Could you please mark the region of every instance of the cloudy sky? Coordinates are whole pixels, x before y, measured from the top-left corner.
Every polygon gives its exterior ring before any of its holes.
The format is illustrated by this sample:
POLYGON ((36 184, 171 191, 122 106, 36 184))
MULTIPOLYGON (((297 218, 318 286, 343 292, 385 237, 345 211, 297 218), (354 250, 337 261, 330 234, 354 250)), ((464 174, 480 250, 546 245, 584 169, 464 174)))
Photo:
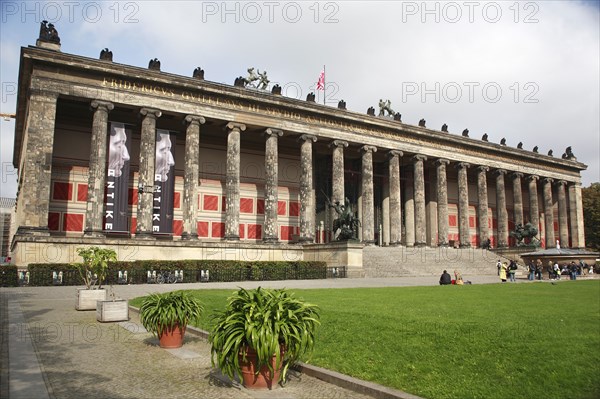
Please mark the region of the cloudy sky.
MULTIPOLYGON (((304 99, 314 87, 320 72, 326 65, 327 105, 334 106, 343 98, 351 111, 364 112, 381 98, 390 100, 394 110, 401 113, 403 122, 416 125, 421 118, 426 119, 428 127, 438 129, 446 122, 451 133, 459 134, 467 127, 472 138, 488 133, 490 141, 498 142, 504 137, 509 147, 521 142, 528 151, 537 145, 544 155, 551 149, 558 158, 569 145, 579 160, 589 166, 582 176, 584 186, 600 181, 600 6, 598 1, 502 1, 494 2, 350 1, 309 2, 277 1, 238 2, 204 1, 42 2, 2 1, 1 6, 0 46, 1 113, 14 113, 20 46, 34 45, 43 19, 54 23, 60 35, 63 52, 97 58, 101 49, 107 47, 114 53, 114 62, 145 67, 152 58, 160 58, 162 71, 189 76, 197 66, 203 67, 207 80, 231 84, 251 66, 267 71, 270 80, 283 86, 283 95, 304 99)), ((15 121, 0 120, 2 179, 0 196, 16 196, 16 172, 11 164, 15 121)))

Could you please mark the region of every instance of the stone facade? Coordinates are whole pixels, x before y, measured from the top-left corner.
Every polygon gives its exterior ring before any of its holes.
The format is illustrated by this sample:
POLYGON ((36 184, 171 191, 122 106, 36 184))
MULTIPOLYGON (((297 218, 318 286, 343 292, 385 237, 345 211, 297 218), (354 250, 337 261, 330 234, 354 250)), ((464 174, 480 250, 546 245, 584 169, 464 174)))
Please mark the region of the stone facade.
POLYGON ((546 246, 555 246, 555 236, 563 247, 584 247, 580 172, 587 167, 573 158, 562 159, 388 119, 289 98, 254 89, 246 89, 73 55, 55 50, 30 47, 22 50, 13 164, 20 170, 16 215, 17 230, 10 249, 17 264, 66 258, 49 254, 58 239, 68 255, 79 245, 143 246, 135 258, 146 256, 246 258, 241 248, 251 248, 257 259, 284 259, 287 245, 297 258, 310 259, 334 251, 337 265, 350 258, 357 268, 357 245, 438 246, 476 247, 489 238, 493 248, 514 245, 508 234, 517 224, 530 222, 539 228, 546 246), (108 127, 109 122, 125 123, 132 129, 128 211, 129 235, 117 237, 102 230, 108 127), (173 231, 166 240, 152 233, 152 196, 137 188, 152 186, 155 179, 155 140, 157 128, 175 133, 173 231), (360 244, 319 246, 331 241, 334 215, 326 200, 343 202, 347 197, 360 218, 360 244), (316 233, 319 225, 324 226, 324 234, 316 233), (217 248, 209 257, 207 248, 217 248))

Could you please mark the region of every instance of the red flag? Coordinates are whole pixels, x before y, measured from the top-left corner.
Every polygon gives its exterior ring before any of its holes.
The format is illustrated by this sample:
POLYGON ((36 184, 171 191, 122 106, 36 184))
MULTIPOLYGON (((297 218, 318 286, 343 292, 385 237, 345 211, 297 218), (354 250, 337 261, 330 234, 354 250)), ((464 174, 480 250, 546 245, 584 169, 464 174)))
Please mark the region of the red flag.
POLYGON ((324 90, 325 88, 325 71, 323 70, 320 74, 319 78, 317 83, 316 90, 324 90))

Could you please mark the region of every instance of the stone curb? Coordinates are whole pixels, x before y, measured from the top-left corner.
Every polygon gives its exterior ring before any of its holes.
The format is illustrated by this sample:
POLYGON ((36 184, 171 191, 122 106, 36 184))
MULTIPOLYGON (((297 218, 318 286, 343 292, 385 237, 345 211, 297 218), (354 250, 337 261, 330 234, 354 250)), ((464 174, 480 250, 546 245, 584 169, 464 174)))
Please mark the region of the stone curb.
MULTIPOLYGON (((423 399, 421 397, 373 383, 355 378, 333 371, 300 362, 292 367, 297 371, 316 378, 341 388, 347 389, 357 393, 368 395, 378 399, 423 399)), ((187 326, 186 331, 194 335, 204 339, 208 339, 209 332, 192 326, 187 326)), ((139 309, 129 305, 130 311, 139 314, 139 309)))

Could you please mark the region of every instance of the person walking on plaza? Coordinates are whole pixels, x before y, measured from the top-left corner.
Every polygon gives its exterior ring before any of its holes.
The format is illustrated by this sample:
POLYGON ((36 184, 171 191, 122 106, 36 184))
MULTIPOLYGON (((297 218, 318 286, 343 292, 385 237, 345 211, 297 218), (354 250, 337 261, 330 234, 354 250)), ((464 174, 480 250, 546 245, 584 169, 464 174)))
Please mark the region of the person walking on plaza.
POLYGON ((503 283, 507 282, 506 281, 506 279, 507 263, 505 262, 501 264, 499 275, 502 282, 503 283))
POLYGON ((515 277, 516 270, 518 269, 517 263, 513 260, 511 260, 509 266, 508 270, 509 276, 511 282, 516 282, 515 277))
POLYGON ((542 261, 539 259, 537 259, 536 264, 536 272, 535 270, 537 280, 543 280, 542 274, 543 264, 542 266, 542 261))
POLYGON ((499 260, 501 259, 498 259, 497 263, 496 267, 497 266, 498 277, 499 275, 500 277, 500 272, 502 264, 503 263, 499 260))
POLYGON ((535 271, 536 269, 535 264, 532 259, 528 265, 528 280, 533 281, 535 278, 535 271))
POLYGON ((451 283, 451 277, 449 273, 448 274, 446 270, 444 270, 443 273, 440 278, 439 283, 441 285, 450 285, 451 283))

